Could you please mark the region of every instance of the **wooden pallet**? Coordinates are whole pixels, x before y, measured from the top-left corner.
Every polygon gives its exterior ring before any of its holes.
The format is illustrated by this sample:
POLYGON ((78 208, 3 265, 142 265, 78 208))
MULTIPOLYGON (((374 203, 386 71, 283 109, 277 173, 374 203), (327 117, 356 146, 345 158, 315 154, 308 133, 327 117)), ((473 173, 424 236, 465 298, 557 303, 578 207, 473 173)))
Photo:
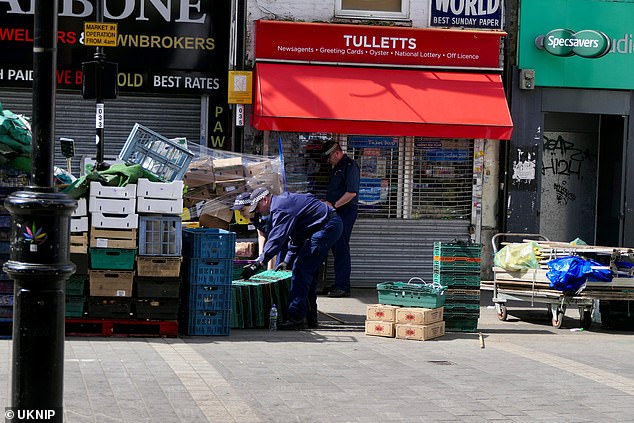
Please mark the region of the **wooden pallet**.
POLYGON ((178 337, 178 321, 152 321, 140 320, 118 319, 103 319, 65 318, 66 336, 91 336, 114 337, 178 337))

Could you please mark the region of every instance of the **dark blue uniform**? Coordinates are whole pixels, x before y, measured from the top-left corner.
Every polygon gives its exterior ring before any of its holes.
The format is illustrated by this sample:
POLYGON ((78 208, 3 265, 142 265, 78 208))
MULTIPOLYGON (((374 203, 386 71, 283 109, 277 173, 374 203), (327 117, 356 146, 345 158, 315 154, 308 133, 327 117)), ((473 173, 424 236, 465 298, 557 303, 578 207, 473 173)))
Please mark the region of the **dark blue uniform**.
POLYGON ((285 193, 272 197, 270 212, 272 227, 262 254, 257 260, 262 263, 266 263, 288 244, 288 251, 284 261, 291 262, 293 258, 289 313, 290 318, 299 320, 306 317, 310 320, 317 321, 316 275, 329 250, 341 235, 343 224, 336 212, 312 194, 285 193))
POLYGON ((327 192, 327 201, 334 205, 346 192, 350 192, 358 194, 352 200, 343 206, 337 209, 337 214, 341 217, 343 224, 343 231, 342 235, 332 248, 334 260, 335 282, 335 289, 347 292, 350 292, 350 285, 351 263, 349 243, 353 226, 357 218, 358 208, 358 197, 360 181, 360 170, 357 164, 345 154, 332 170, 331 176, 327 192))

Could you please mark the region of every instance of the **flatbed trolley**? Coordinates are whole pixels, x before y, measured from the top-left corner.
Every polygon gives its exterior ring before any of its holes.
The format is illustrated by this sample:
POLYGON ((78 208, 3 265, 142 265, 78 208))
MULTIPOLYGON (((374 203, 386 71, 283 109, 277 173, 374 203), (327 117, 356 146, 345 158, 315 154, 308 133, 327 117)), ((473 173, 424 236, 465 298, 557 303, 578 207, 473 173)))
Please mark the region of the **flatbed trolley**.
MULTIPOLYGON (((507 320, 507 300, 513 300, 527 302, 547 305, 548 315, 553 327, 560 328, 567 308, 571 306, 579 307, 580 324, 584 329, 588 329, 592 321, 592 312, 594 301, 591 297, 572 295, 550 289, 543 289, 535 287, 535 283, 549 283, 544 269, 528 269, 518 272, 511 272, 499 267, 493 267, 494 278, 493 285, 493 301, 495 305, 498 319, 503 321, 507 320), (515 288, 499 288, 498 283, 498 276, 501 272, 508 273, 517 273, 520 281, 531 282, 531 286, 524 284, 515 288)), ((535 239, 536 242, 550 240, 542 234, 505 233, 497 233, 492 238, 493 253, 498 253, 498 238, 508 238, 535 239)))

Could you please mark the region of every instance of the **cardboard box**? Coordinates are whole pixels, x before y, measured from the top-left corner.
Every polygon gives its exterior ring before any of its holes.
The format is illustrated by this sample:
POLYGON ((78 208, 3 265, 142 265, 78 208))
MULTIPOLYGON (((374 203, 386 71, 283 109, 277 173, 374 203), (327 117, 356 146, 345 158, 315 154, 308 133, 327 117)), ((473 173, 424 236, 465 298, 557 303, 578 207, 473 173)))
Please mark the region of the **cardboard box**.
POLYGON ((391 337, 395 337, 395 323, 391 322, 379 321, 374 321, 366 320, 365 325, 365 334, 368 335, 391 337))
POLYGON ((443 320, 444 308, 442 307, 430 309, 431 308, 402 307, 396 311, 396 322, 400 324, 408 324, 425 325, 441 321, 443 320))
POLYGON ((396 322, 396 312, 399 307, 397 306, 378 304, 368 305, 367 310, 366 316, 367 320, 376 321, 392 322, 396 322))
POLYGON ((137 182, 137 197, 160 199, 175 200, 182 199, 183 193, 183 181, 177 180, 170 182, 153 182, 144 178, 139 178, 137 182))
POLYGON ((418 325, 396 324, 396 338, 401 339, 422 340, 422 341, 436 338, 445 335, 445 321, 441 321, 427 325, 418 325))
POLYGON ((137 185, 135 184, 129 184, 125 186, 121 187, 113 186, 107 186, 100 184, 102 183, 92 181, 90 184, 90 196, 106 198, 117 198, 121 199, 126 198, 135 198, 137 185))
POLYGON ((230 179, 222 181, 216 181, 216 187, 215 192, 217 196, 224 196, 230 194, 237 196, 240 192, 245 192, 246 182, 244 179, 240 178, 241 179, 230 179))
POLYGON ((205 158, 191 162, 184 176, 184 182, 189 188, 193 188, 204 185, 212 184, 214 183, 213 166, 213 160, 210 158, 205 158))
POLYGON ((256 177, 262 174, 269 174, 273 173, 273 165, 270 160, 265 160, 265 161, 249 163, 244 166, 245 170, 245 176, 248 178, 252 177, 256 177))
POLYGON ((89 275, 90 296, 130 297, 132 296, 132 290, 134 274, 134 271, 90 270, 89 275))
POLYGON ((248 259, 254 258, 258 251, 258 244, 255 242, 236 242, 235 247, 235 253, 236 257, 248 259))
POLYGON ((236 158, 220 159, 214 159, 213 164, 214 177, 216 181, 229 180, 231 179, 242 178, 244 177, 244 172, 243 161, 242 157, 234 157, 236 158))
POLYGON ((214 216, 206 215, 202 215, 199 219, 200 226, 207 228, 217 228, 225 230, 229 230, 230 226, 229 222, 218 218, 214 216))
POLYGON ((274 173, 270 173, 268 174, 261 174, 257 176, 247 179, 247 189, 251 191, 257 188, 262 187, 267 188, 274 196, 282 192, 282 186, 281 175, 274 173))
POLYGON ((220 201, 215 200, 211 200, 204 203, 200 209, 200 216, 204 215, 208 215, 216 217, 227 222, 231 222, 234 215, 234 211, 230 209, 230 206, 220 201))

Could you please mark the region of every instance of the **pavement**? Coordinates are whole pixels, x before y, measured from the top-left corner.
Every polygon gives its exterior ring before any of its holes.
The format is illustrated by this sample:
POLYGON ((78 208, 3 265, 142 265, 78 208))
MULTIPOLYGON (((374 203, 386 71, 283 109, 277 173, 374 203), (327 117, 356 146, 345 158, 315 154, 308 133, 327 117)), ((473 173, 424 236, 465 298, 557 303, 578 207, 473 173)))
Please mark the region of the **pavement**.
MULTIPOLYGON (((68 423, 147 422, 369 422, 634 422, 634 331, 605 331, 597 324, 582 332, 575 309, 567 311, 561 329, 552 328, 543 305, 532 308, 529 303, 509 304, 509 321, 498 321, 489 292, 483 291, 479 326, 484 348, 477 333, 450 333, 430 341, 414 341, 364 335, 365 306, 377 302, 376 290, 354 290, 350 298, 319 297, 320 329, 270 332, 262 329, 232 330, 230 336, 162 338, 67 337, 65 344, 64 421, 68 423), (327 314, 343 320, 344 324, 328 318, 327 314)), ((0 340, 0 397, 0 403, 8 406, 10 394, 11 340, 0 340)))

